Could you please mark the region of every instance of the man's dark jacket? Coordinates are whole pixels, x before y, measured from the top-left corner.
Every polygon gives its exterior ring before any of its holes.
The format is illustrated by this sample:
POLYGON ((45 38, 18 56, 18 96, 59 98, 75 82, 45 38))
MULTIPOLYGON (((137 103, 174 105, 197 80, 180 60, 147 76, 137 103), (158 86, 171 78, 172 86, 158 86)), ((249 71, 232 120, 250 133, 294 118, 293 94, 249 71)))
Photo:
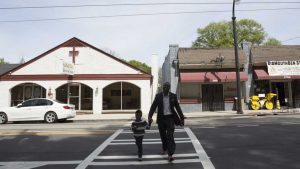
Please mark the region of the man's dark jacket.
MULTIPOLYGON (((178 102, 176 94, 169 92, 169 97, 170 109, 174 119, 176 125, 184 125, 184 116, 178 102), (181 123, 183 124, 178 124, 181 123), (175 110, 176 108, 176 112, 175 110)), ((163 93, 158 93, 160 94, 157 94, 151 106, 148 117, 152 117, 156 109, 157 108, 158 108, 157 113, 157 123, 159 124, 164 115, 163 93)))

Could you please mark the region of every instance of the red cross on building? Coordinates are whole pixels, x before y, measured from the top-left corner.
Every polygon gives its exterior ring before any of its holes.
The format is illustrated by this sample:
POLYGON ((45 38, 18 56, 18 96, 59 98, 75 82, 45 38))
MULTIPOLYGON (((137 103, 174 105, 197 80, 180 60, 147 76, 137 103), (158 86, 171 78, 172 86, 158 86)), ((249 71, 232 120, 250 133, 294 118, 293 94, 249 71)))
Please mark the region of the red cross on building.
POLYGON ((72 61, 74 65, 76 63, 76 59, 74 59, 78 56, 79 52, 80 51, 76 51, 75 48, 74 46, 72 51, 69 51, 69 56, 72 57, 72 61))

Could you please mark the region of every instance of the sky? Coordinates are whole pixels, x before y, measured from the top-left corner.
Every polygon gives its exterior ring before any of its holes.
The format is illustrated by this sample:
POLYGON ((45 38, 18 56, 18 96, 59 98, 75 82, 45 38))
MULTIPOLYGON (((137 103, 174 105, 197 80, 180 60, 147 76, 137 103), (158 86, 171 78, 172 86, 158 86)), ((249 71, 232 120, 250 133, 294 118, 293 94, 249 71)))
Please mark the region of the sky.
MULTIPOLYGON (((203 28, 212 22, 228 21, 231 20, 232 0, 71 0, 0 0, 0 57, 10 63, 19 63, 22 57, 27 61, 72 38, 76 37, 98 48, 111 52, 117 57, 127 60, 137 60, 145 63, 151 66, 151 54, 158 54, 160 67, 168 52, 170 44, 177 44, 181 47, 190 47, 192 43, 197 37, 197 28, 203 28), (52 18, 57 18, 80 17, 122 15, 157 13, 189 12, 198 11, 221 11, 225 10, 229 12, 215 13, 217 12, 168 15, 159 15, 116 17, 104 17, 85 19, 60 20, 31 22, 2 22, 5 21, 26 20, 52 18), (117 4, 124 4, 175 3, 190 3, 195 2, 208 3, 229 3, 225 4, 159 5, 95 6, 89 7, 26 9, 2 9, 6 7, 43 6, 84 5, 117 4)), ((277 0, 246 0, 242 1, 236 7, 236 14, 237 20, 242 19, 253 19, 262 25, 269 37, 273 37, 281 41, 285 45, 300 45, 300 22, 298 21, 300 14, 300 0, 283 1, 277 0), (275 8, 299 8, 291 10, 257 11, 237 11, 240 10, 263 9, 273 9, 275 8), (278 3, 269 3, 265 4, 261 3, 249 4, 244 2, 299 2, 282 4, 278 3)))

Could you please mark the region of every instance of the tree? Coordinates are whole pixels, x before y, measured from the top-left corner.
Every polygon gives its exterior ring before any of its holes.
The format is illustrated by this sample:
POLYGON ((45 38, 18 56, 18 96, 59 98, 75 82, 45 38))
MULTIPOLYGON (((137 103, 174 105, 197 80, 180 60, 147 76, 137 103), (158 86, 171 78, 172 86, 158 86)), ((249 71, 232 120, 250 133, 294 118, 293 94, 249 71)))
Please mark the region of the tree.
POLYGON ((261 24, 260 24, 253 20, 245 19, 241 19, 243 20, 238 21, 237 28, 238 37, 238 41, 239 45, 242 41, 247 41, 253 43, 251 44, 257 46, 261 44, 262 44, 267 35, 264 30, 264 29, 261 24))
MULTIPOLYGON (((234 46, 233 39, 232 22, 230 21, 224 21, 216 23, 211 23, 205 27, 197 29, 198 35, 197 39, 193 42, 192 47, 211 48, 225 48, 232 47, 234 46)), ((254 45, 258 45, 262 44, 266 36, 267 36, 262 25, 253 20, 246 19, 242 19, 237 22, 238 43, 240 44, 242 41, 246 41, 250 42, 254 45)))
POLYGON ((268 38, 266 42, 265 41, 264 45, 269 46, 278 46, 282 45, 280 41, 275 38, 268 38))
POLYGON ((116 51, 113 50, 109 48, 102 48, 103 51, 115 57, 119 58, 119 56, 116 51))
POLYGON ((199 36, 198 37, 194 43, 193 41, 192 47, 212 48, 217 47, 215 48, 222 47, 232 47, 233 40, 232 36, 230 32, 230 26, 228 22, 223 21, 223 22, 214 23, 214 22, 209 24, 209 25, 204 28, 199 28, 197 31, 199 36))
POLYGON ((136 60, 131 60, 127 62, 129 63, 129 64, 142 70, 148 73, 151 73, 151 67, 150 67, 146 64, 138 61, 136 60))
POLYGON ((7 64, 9 62, 5 62, 4 58, 0 58, 0 64, 7 64))

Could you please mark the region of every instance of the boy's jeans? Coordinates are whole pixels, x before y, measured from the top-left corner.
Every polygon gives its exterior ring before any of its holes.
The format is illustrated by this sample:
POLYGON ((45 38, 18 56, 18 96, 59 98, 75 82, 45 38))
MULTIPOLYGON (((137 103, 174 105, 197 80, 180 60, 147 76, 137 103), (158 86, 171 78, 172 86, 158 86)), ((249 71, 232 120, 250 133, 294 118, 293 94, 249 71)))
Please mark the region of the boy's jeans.
POLYGON ((143 144, 142 146, 143 138, 145 136, 134 136, 136 141, 136 144, 138 148, 138 157, 141 158, 143 154, 143 144))

